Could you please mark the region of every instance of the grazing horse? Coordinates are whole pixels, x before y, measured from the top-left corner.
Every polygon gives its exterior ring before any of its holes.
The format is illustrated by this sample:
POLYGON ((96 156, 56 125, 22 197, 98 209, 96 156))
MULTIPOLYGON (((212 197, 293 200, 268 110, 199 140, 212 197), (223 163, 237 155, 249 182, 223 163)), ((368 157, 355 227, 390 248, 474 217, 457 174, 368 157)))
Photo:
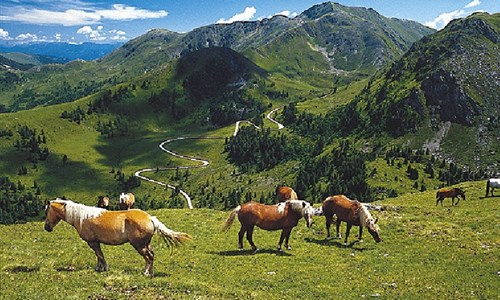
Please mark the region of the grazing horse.
POLYGON ((276 189, 277 199, 278 197, 278 202, 284 202, 288 200, 298 200, 298 197, 296 193, 292 188, 285 186, 278 186, 276 189))
POLYGON ((165 242, 170 246, 176 246, 192 239, 190 235, 180 232, 176 232, 168 228, 156 218, 141 210, 135 209, 123 211, 110 211, 100 208, 82 205, 69 200, 56 199, 48 202, 46 208, 45 230, 51 232, 56 225, 62 220, 66 221, 76 229, 79 235, 95 252, 97 259, 96 271, 105 271, 109 269, 100 246, 101 243, 109 245, 120 245, 128 242, 144 257, 146 264, 144 275, 153 277, 153 269, 154 253, 150 243, 152 238, 155 233, 162 237, 165 242))
POLYGON ((237 215, 241 224, 241 228, 238 235, 238 244, 239 250, 243 250, 243 238, 246 232, 247 239, 251 246, 254 254, 258 249, 254 243, 252 238, 254 227, 257 226, 262 229, 270 231, 282 229, 277 249, 278 251, 282 252, 281 245, 285 239, 285 247, 290 251, 289 239, 291 231, 298 223, 299 219, 303 217, 306 221, 306 226, 309 227, 312 225, 312 218, 314 211, 313 207, 307 202, 303 200, 287 200, 286 202, 275 205, 266 205, 255 202, 249 202, 236 207, 230 214, 223 226, 223 231, 227 233, 237 215))
POLYGON ((322 210, 326 220, 327 239, 330 239, 330 226, 333 221, 333 215, 337 215, 336 224, 336 231, 338 239, 342 238, 339 232, 341 222, 343 221, 347 223, 346 234, 344 244, 347 244, 349 234, 352 226, 359 226, 359 240, 362 241, 362 236, 363 228, 365 226, 376 242, 382 241, 379 235, 379 226, 377 225, 378 219, 374 220, 368 210, 363 204, 356 200, 351 200, 344 195, 334 195, 326 198, 323 202, 322 210))
POLYGON ((121 192, 119 205, 121 210, 125 210, 129 209, 134 208, 135 200, 135 196, 131 193, 126 193, 128 194, 122 193, 121 192))
POLYGON ((466 200, 465 193, 464 191, 459 188, 442 188, 437 191, 436 196, 436 207, 438 204, 438 202, 441 202, 441 206, 443 206, 443 202, 444 198, 449 197, 453 198, 452 199, 452 206, 454 205, 458 205, 459 202, 461 198, 465 201, 466 200), (455 198, 457 198, 457 202, 455 204, 455 198))
POLYGON ((98 198, 97 207, 105 209, 109 209, 109 201, 110 201, 108 196, 98 196, 98 198))
POLYGON ((500 188, 500 178, 492 178, 487 181, 486 189, 486 193, 485 197, 488 197, 488 195, 490 192, 490 187, 491 189, 491 194, 492 198, 494 195, 493 193, 495 188, 500 188))

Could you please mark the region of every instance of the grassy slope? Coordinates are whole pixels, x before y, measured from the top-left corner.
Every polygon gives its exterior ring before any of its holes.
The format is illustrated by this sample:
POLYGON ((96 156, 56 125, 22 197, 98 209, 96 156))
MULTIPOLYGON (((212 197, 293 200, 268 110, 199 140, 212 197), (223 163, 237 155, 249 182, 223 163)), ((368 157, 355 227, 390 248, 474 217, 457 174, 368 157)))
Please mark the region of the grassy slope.
MULTIPOLYGON (((383 242, 376 244, 365 231, 365 241, 345 247, 335 240, 324 241, 324 217, 317 217, 312 229, 306 229, 302 220, 292 233, 291 242, 295 249, 278 256, 274 250, 280 233, 255 230, 254 239, 261 250, 257 255, 237 251, 236 244, 238 226, 237 221, 226 235, 218 230, 229 213, 204 209, 196 210, 160 210, 151 212, 171 228, 193 234, 194 241, 171 253, 158 237, 153 238, 153 246, 156 250, 155 279, 142 277, 143 260, 129 245, 116 247, 105 246, 104 251, 111 268, 110 272, 96 273, 93 269, 95 258, 93 253, 68 224, 62 223, 51 233, 43 232, 43 223, 37 222, 0 227, 2 238, 0 242, 0 272, 2 284, 1 299, 48 299, 58 294, 68 299, 156 299, 173 298, 234 299, 329 298, 358 299, 372 296, 387 299, 492 299, 498 296, 498 258, 500 254, 500 232, 497 223, 498 211, 490 207, 497 205, 499 197, 482 198, 484 191, 484 182, 472 182, 459 185, 466 190, 468 199, 455 207, 450 207, 450 200, 446 198, 444 207, 435 206, 434 191, 413 194, 381 202, 389 210, 373 213, 379 217, 383 242)), ((355 229, 350 240, 355 241, 355 229)))

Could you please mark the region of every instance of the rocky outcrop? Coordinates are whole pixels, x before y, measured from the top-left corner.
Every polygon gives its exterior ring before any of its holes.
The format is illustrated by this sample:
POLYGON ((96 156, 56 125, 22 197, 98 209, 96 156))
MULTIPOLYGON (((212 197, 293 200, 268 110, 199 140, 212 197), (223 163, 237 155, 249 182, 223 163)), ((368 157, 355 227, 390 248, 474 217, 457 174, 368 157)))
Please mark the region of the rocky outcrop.
POLYGON ((463 90, 452 73, 442 70, 438 70, 422 81, 421 88, 424 92, 426 103, 431 114, 431 118, 434 119, 439 116, 440 121, 445 122, 449 121, 453 123, 457 123, 465 125, 473 125, 474 117, 481 113, 481 109, 477 103, 463 90))

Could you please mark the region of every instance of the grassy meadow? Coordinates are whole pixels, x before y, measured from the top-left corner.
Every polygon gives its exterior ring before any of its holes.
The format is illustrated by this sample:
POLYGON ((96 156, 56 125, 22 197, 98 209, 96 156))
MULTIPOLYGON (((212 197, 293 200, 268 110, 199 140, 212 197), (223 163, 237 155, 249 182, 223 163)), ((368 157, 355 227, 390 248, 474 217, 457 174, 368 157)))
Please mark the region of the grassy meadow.
POLYGON ((151 279, 142 276, 144 261, 130 245, 102 247, 111 271, 100 273, 93 271, 96 260, 93 252, 69 224, 62 222, 50 233, 44 231, 42 222, 1 226, 0 253, 1 299, 154 299, 371 299, 498 299, 500 287, 500 243, 499 206, 500 196, 484 198, 484 181, 463 183, 458 186, 466 190, 467 200, 452 208, 450 199, 444 200, 444 207, 435 206, 435 191, 411 194, 378 202, 385 209, 372 214, 379 219, 383 241, 377 245, 365 230, 363 243, 356 242, 357 227, 351 231, 350 243, 347 247, 337 240, 325 241, 324 217, 316 217, 313 227, 307 230, 302 219, 292 233, 290 243, 294 249, 278 254, 275 250, 280 232, 268 232, 258 229, 254 233, 254 240, 261 250, 253 256, 249 251, 249 245, 245 242, 246 251, 237 251, 237 232, 240 224, 236 221, 228 233, 222 233, 219 228, 229 213, 206 209, 165 209, 150 212, 172 229, 189 233, 194 237, 193 241, 171 252, 159 237, 155 237, 152 244, 155 250, 155 277, 151 279))

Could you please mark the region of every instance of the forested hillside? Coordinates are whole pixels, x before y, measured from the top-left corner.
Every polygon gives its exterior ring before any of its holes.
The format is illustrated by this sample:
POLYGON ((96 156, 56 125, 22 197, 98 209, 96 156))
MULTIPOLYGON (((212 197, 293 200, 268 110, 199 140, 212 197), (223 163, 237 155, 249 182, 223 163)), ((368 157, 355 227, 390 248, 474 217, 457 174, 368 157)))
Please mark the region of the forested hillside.
POLYGON ((134 192, 139 209, 178 208, 187 206, 182 191, 187 193, 196 207, 228 209, 251 199, 265 203, 275 203, 275 186, 285 184, 294 187, 301 198, 317 203, 330 194, 342 193, 365 202, 492 177, 499 172, 498 99, 498 86, 494 79, 498 66, 498 15, 478 14, 453 22, 438 33, 412 22, 386 18, 371 10, 326 3, 314 7, 295 18, 276 17, 259 21, 211 25, 181 34, 163 30, 153 30, 130 42, 101 60, 89 62, 78 61, 20 70, 2 70, 0 77, 9 85, 2 85, 0 96, 1 109, 8 112, 0 114, 0 170, 4 175, 1 206, 4 224, 36 217, 30 207, 40 208, 44 200, 62 196, 93 206, 99 195, 109 195, 115 205, 120 192, 134 192), (253 125, 246 124, 235 136, 235 121, 250 120, 253 125), (135 175, 145 168, 150 182, 135 175), (209 164, 199 165, 192 157, 204 158, 209 164), (275 118, 286 127, 280 129, 269 117, 275 118), (167 140, 170 153, 158 146, 167 140), (171 152, 185 155, 188 159, 173 156, 171 152))

